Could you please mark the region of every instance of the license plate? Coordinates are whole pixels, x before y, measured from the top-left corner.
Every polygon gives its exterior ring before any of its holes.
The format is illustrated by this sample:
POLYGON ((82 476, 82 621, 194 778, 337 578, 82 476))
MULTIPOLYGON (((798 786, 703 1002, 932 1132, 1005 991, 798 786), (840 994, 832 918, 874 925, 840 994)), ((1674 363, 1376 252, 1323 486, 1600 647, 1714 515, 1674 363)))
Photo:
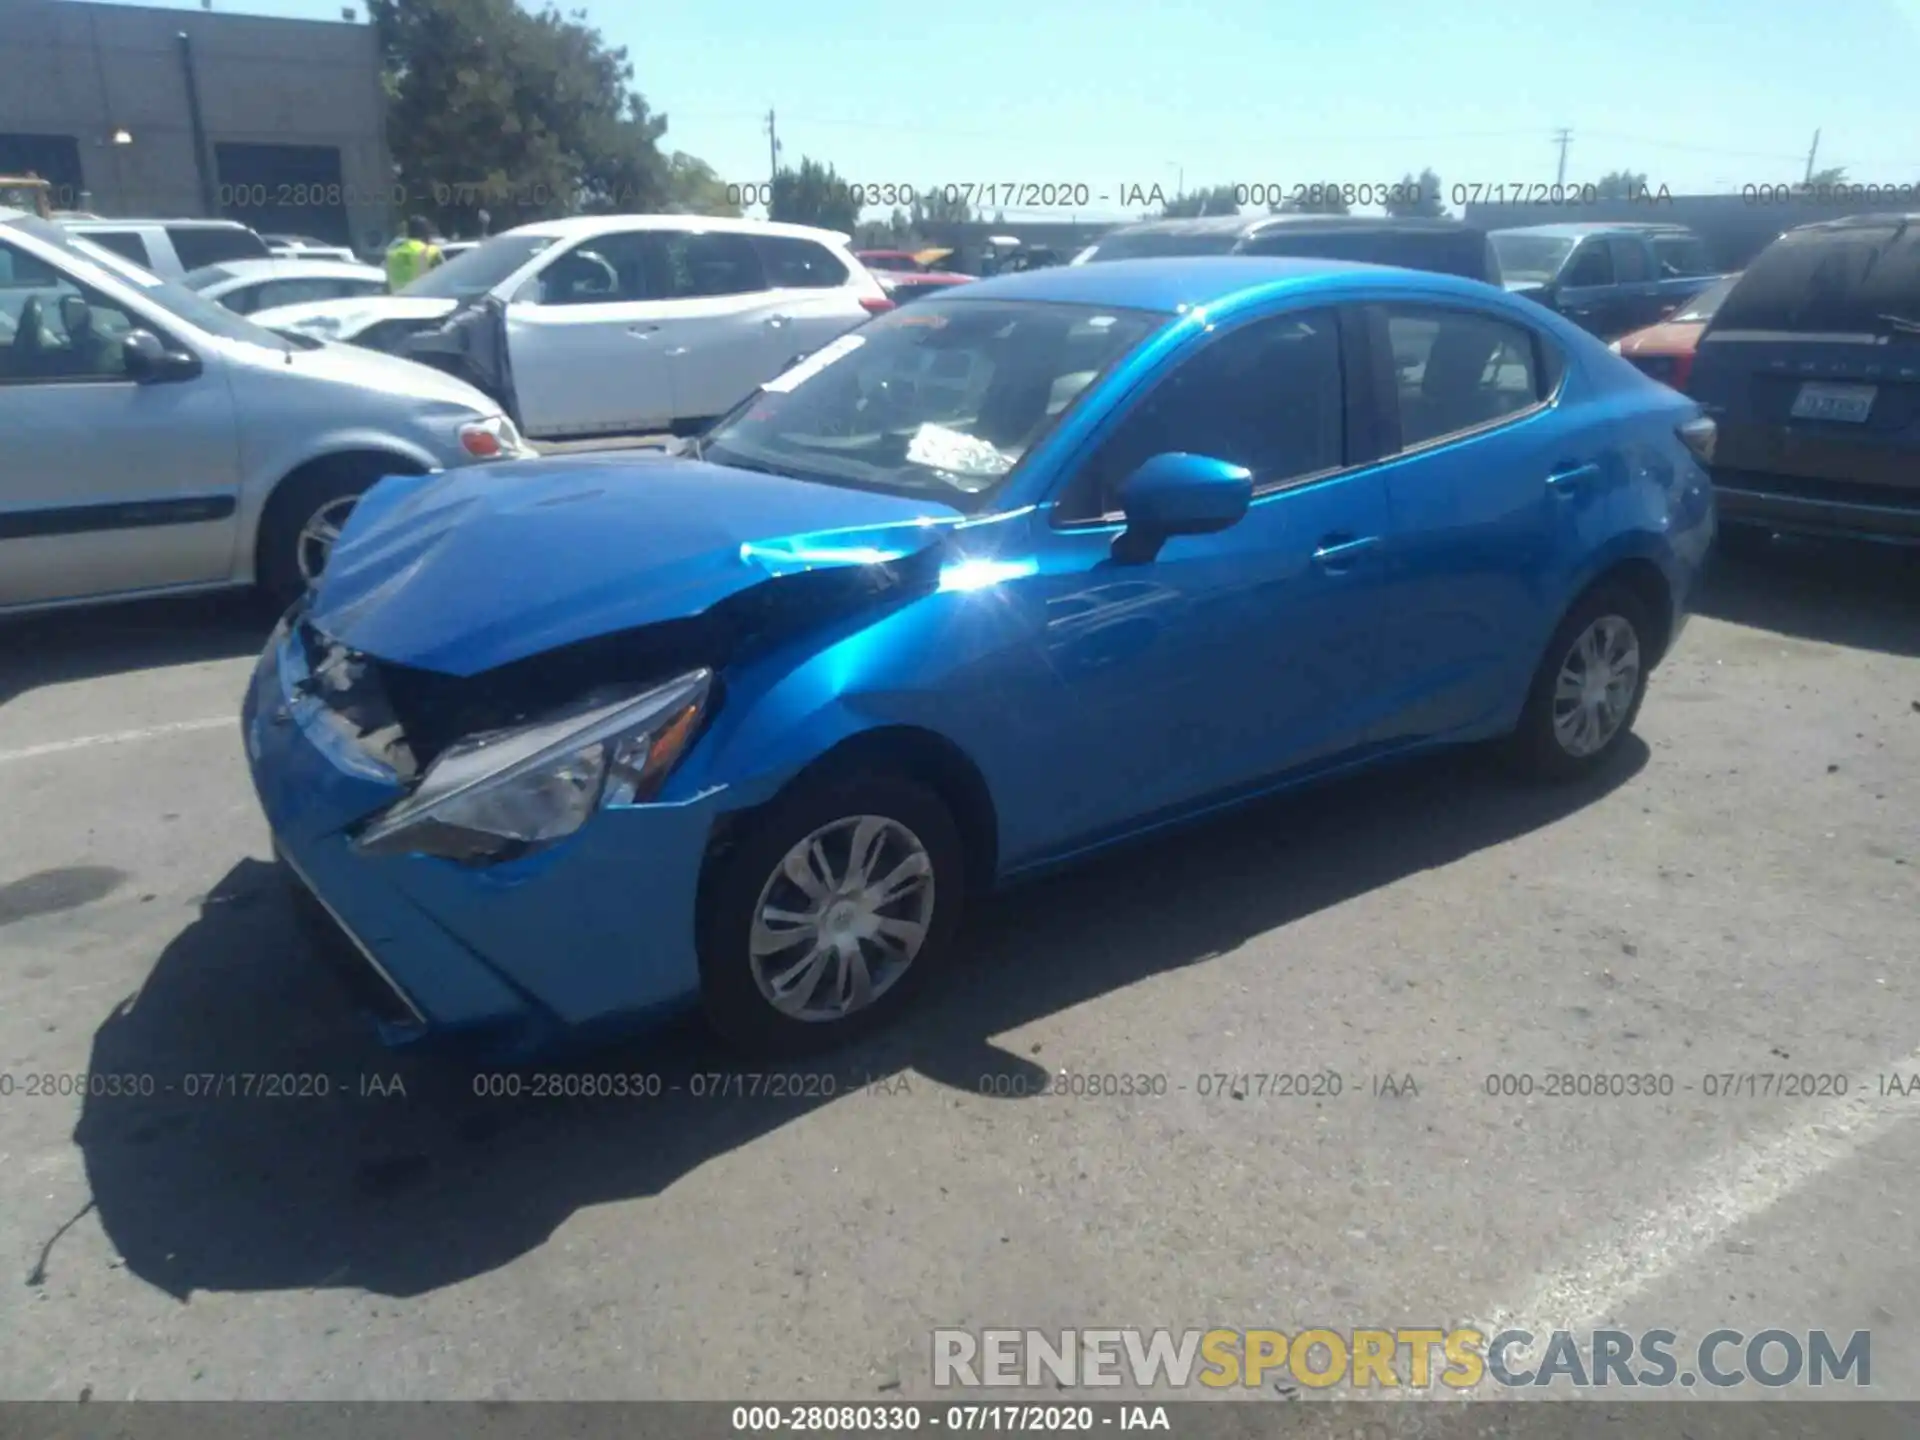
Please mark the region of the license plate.
POLYGON ((1790 411, 1791 418, 1863 423, 1868 419, 1877 391, 1876 386, 1808 382, 1802 384, 1790 411))

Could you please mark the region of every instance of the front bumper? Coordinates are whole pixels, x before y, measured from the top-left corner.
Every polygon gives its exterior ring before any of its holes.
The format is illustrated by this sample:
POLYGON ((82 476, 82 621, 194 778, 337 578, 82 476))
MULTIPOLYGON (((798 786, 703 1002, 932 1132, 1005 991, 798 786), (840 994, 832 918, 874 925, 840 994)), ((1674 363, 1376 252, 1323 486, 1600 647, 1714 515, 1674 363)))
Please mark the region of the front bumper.
POLYGON ((276 640, 260 658, 243 705, 242 724, 250 771, 281 857, 348 938, 393 1004, 374 1008, 382 1038, 392 1045, 459 1037, 501 1060, 547 1051, 559 1043, 623 1032, 688 1006, 697 996, 696 895, 719 791, 679 803, 610 808, 596 813, 579 832, 552 849, 503 865, 473 869, 428 856, 363 857, 350 846, 349 827, 402 793, 399 785, 344 749, 336 731, 300 713, 282 670, 287 642, 276 640))

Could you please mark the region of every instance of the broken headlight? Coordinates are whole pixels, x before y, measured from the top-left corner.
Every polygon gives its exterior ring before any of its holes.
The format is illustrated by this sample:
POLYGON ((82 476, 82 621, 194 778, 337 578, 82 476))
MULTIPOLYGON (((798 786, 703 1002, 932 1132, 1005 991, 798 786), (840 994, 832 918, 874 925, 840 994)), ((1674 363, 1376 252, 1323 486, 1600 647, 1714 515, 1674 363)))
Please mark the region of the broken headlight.
POLYGON ((367 854, 430 854, 471 863, 507 859, 574 834, 599 807, 640 802, 653 796, 694 738, 711 692, 711 671, 695 670, 642 693, 592 701, 559 717, 467 738, 442 752, 411 792, 371 818, 353 842, 367 854))

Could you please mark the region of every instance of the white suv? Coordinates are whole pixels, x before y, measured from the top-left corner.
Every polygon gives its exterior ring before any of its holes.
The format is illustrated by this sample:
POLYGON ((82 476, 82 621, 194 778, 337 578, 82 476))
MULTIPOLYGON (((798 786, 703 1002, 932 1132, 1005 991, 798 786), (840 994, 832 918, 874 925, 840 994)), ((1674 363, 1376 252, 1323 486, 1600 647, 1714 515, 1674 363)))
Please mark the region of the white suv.
POLYGON ((324 302, 257 312, 252 318, 268 327, 420 358, 467 377, 503 402, 529 436, 552 439, 682 428, 719 416, 792 361, 894 304, 852 253, 845 234, 795 225, 683 215, 582 217, 531 224, 500 235, 426 273, 398 295, 324 302))

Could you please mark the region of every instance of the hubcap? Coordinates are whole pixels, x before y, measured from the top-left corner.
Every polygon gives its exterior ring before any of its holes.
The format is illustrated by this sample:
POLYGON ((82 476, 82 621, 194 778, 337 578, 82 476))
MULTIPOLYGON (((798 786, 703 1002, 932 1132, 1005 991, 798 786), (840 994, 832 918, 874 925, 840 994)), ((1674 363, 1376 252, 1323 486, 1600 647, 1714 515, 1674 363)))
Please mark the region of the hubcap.
POLYGON ((792 847, 763 886, 754 909, 749 960, 758 989, 782 1014, 806 1022, 835 1021, 867 1007, 899 981, 924 945, 935 899, 932 862, 918 836, 898 822, 880 816, 864 815, 842 818, 816 830, 792 847))
POLYGON ((1593 755, 1610 743, 1625 719, 1637 689, 1640 672, 1640 654, 1633 626, 1621 616, 1610 615, 1597 618, 1575 641, 1563 662, 1555 684, 1552 713, 1555 737, 1565 752, 1578 759, 1593 755))
POLYGON ((302 578, 309 586, 318 578, 347 518, 357 502, 358 496, 343 496, 327 502, 315 510, 299 533, 296 543, 296 561, 302 578))

